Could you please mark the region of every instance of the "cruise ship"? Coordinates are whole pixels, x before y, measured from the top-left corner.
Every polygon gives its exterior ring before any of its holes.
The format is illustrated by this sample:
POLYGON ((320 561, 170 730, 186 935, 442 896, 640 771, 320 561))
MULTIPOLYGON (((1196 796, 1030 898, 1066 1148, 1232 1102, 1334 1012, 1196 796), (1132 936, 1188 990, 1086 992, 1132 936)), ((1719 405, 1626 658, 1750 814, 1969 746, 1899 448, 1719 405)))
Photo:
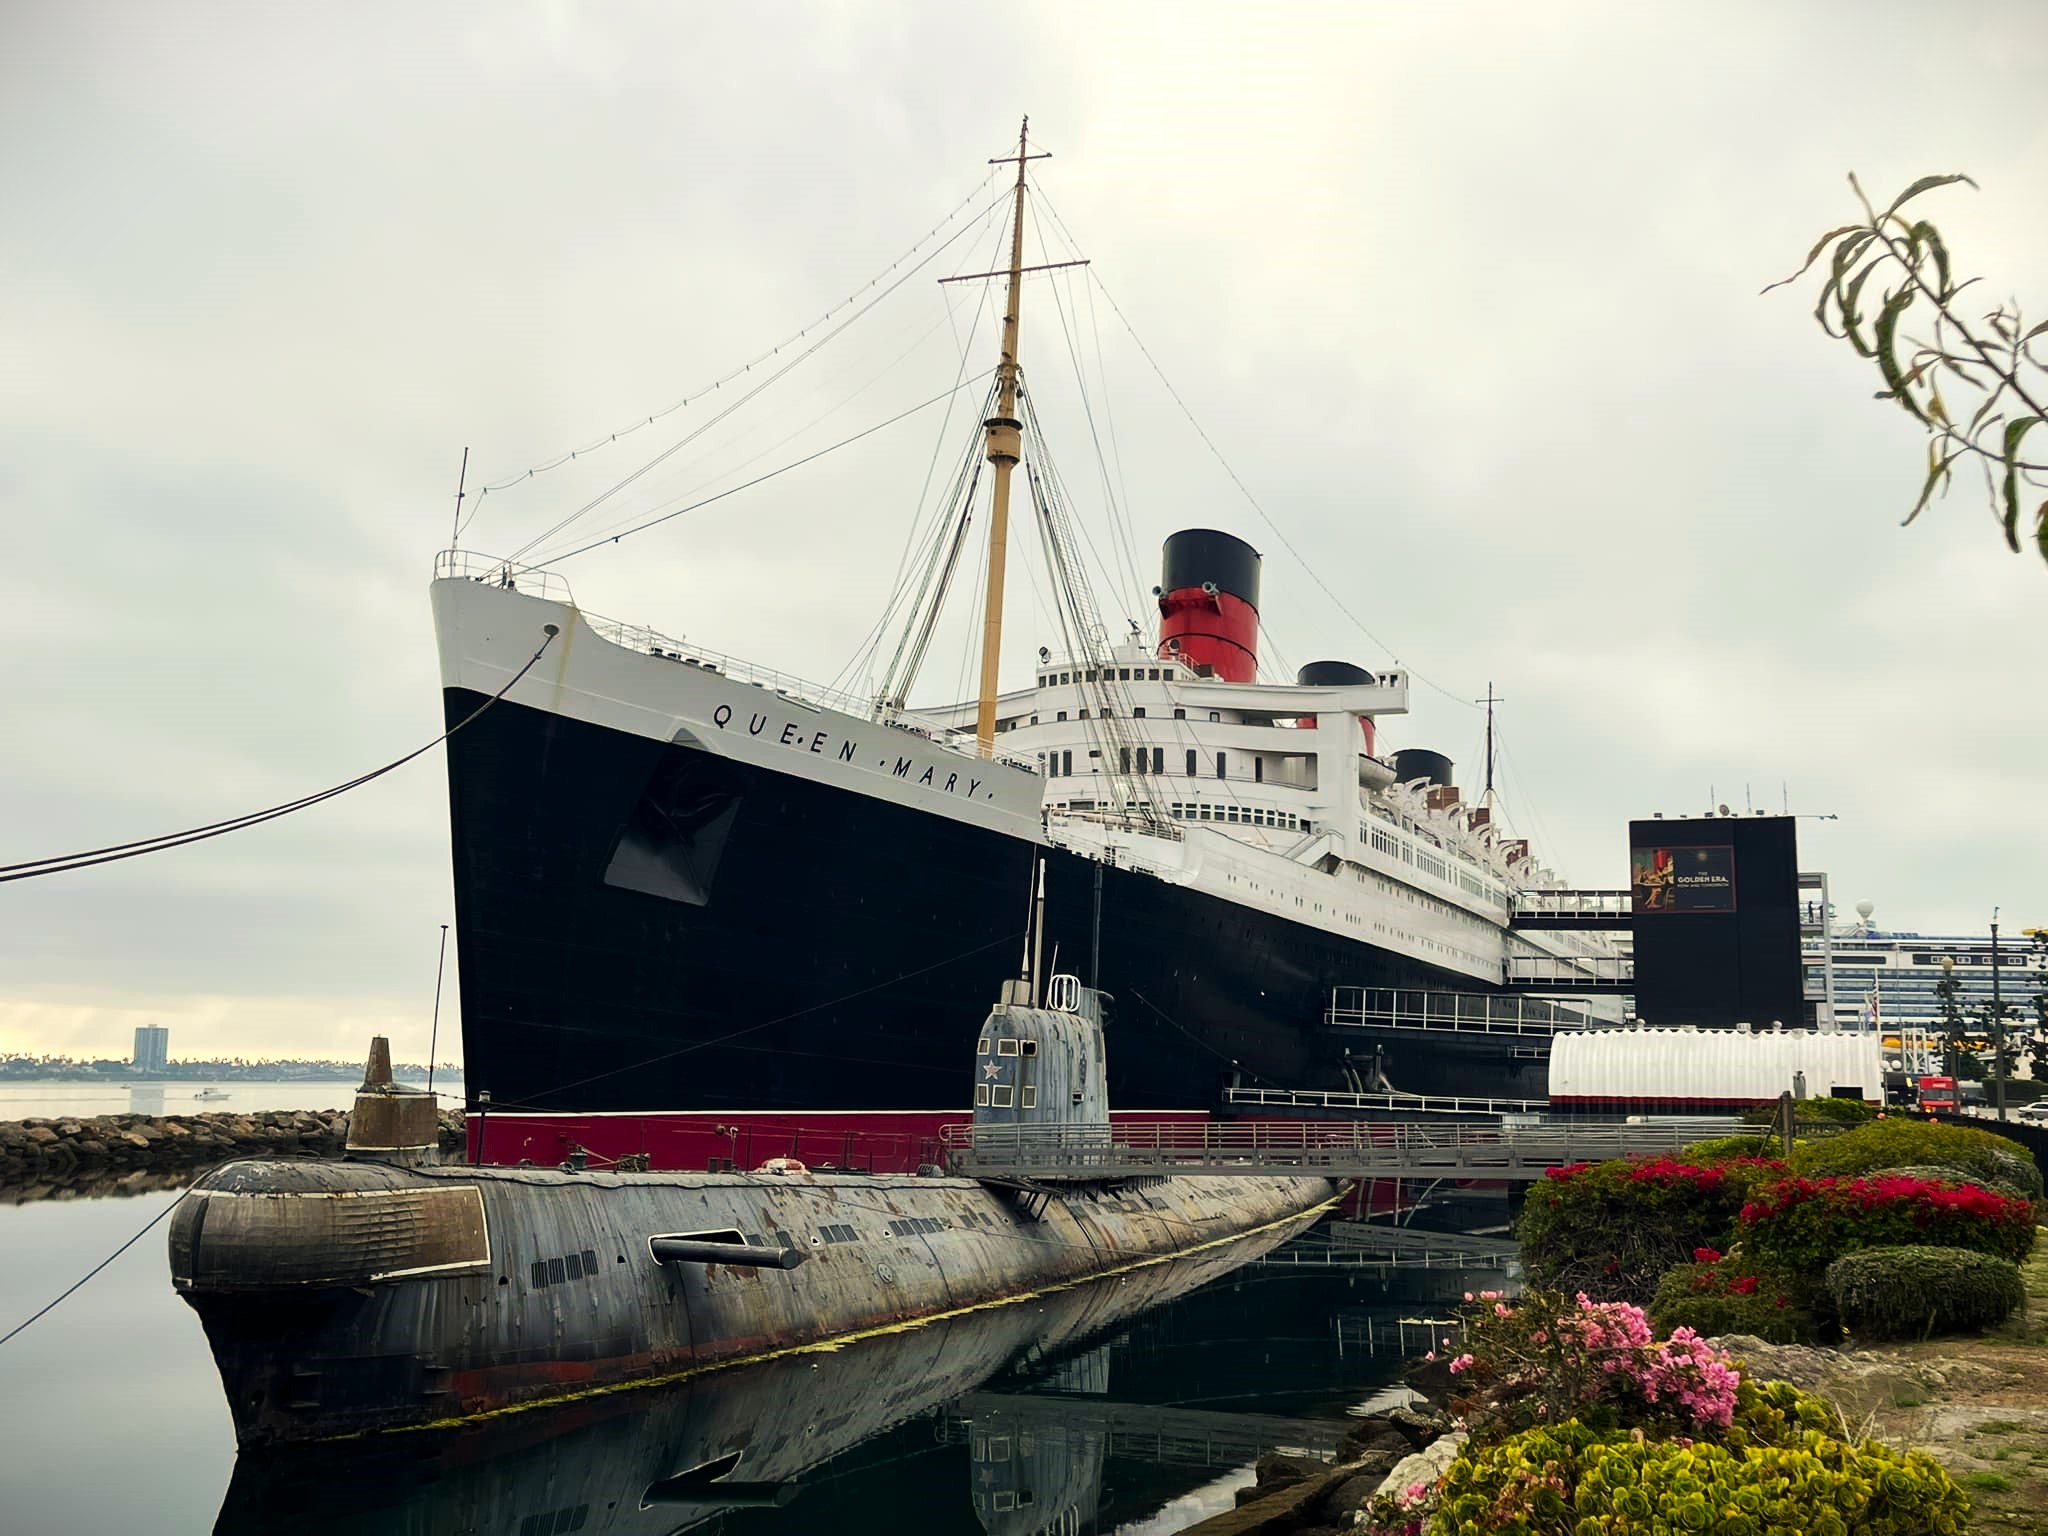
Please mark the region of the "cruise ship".
POLYGON ((2048 940, 2029 929, 2003 935, 1934 935, 1879 927, 1873 902, 1857 902, 1854 921, 1812 922, 1802 943, 1808 993, 1824 1017, 1831 999, 1835 1029, 1879 1032, 1886 1057, 1912 1073, 1940 1071, 1952 1004, 1966 1049, 1978 1055, 1986 1051, 1994 998, 2017 1037, 2031 1029, 2037 995, 2048 991, 2048 940))
MULTIPOLYGON (((1317 661, 1286 682, 1258 681, 1262 564, 1248 542, 1216 528, 1176 532, 1162 549, 1155 634, 1107 638, 1088 597, 1017 356, 1026 147, 1020 137, 1004 340, 977 440, 988 495, 960 513, 985 516, 990 541, 980 691, 973 700, 913 711, 900 672, 874 697, 851 696, 582 608, 559 573, 464 550, 443 553, 431 588, 444 692, 466 1083, 489 1114, 557 1117, 674 1114, 814 1130, 845 1114, 917 1136, 958 1098, 951 1040, 1008 976, 1072 973, 1116 999, 1110 1101, 1126 1112, 1207 1115, 1263 1093, 1375 1090, 1541 1097, 1541 1057, 1500 1043, 1365 1053, 1327 1021, 1334 987, 1498 993, 1516 956, 1589 972, 1608 954, 1596 935, 1510 932, 1513 894, 1560 885, 1521 839, 1504 835, 1491 795, 1467 802, 1442 754, 1383 746, 1382 726, 1407 712, 1407 673, 1317 661), (1011 472, 1018 467, 1060 600, 1060 644, 1042 646, 1028 687, 997 689, 1011 472)), ((919 655, 936 608, 924 607, 907 653, 919 655)))

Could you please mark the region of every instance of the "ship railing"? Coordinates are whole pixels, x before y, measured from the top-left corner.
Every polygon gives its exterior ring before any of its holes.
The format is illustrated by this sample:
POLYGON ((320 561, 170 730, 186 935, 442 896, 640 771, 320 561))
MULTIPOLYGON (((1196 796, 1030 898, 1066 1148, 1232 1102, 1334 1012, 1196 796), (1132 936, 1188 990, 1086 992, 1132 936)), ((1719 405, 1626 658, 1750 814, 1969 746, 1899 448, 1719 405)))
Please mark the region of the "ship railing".
POLYGON ((436 579, 468 579, 570 606, 575 604, 569 582, 556 572, 469 550, 449 549, 438 552, 435 559, 434 574, 436 579))
POLYGON ((1404 1093, 1238 1087, 1224 1090, 1225 1103, 1236 1106, 1333 1109, 1431 1115, 1489 1115, 1542 1113, 1550 1108, 1549 1100, 1496 1097, 1415 1095, 1404 1093))
POLYGON ((1568 1122, 1532 1126, 1334 1119, 1160 1123, 1108 1126, 953 1125, 941 1131, 948 1163, 957 1173, 983 1177, 1043 1175, 1070 1178, 1111 1178, 1173 1173, 1219 1175, 1291 1174, 1335 1178, 1420 1176, 1485 1179, 1533 1179, 1556 1167, 1646 1153, 1675 1152, 1701 1135, 1693 1124, 1568 1122))
MULTIPOLYGON (((992 760, 1037 773, 1037 760, 995 747, 985 754, 977 750, 977 738, 905 709, 879 710, 873 699, 837 689, 679 639, 647 625, 634 624, 579 609, 580 617, 599 637, 622 648, 722 675, 776 694, 799 707, 830 710, 879 723, 923 739, 944 750, 979 760, 992 760)), ((567 580, 552 572, 465 550, 447 550, 436 556, 436 578, 467 578, 574 607, 574 599, 567 580)))
POLYGON ((1559 1029, 1595 1028, 1612 1022, 1557 1002, 1515 995, 1416 989, 1373 988, 1334 986, 1324 1022, 1332 1027, 1389 1029, 1549 1038, 1559 1029))

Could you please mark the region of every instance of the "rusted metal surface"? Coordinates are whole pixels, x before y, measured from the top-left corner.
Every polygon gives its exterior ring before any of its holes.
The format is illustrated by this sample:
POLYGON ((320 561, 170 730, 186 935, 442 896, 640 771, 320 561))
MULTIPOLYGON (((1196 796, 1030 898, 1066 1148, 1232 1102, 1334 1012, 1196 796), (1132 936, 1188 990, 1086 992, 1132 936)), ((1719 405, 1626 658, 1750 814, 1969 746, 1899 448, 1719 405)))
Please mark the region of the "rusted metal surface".
POLYGON ((627 1174, 265 1161, 232 1164, 203 1179, 170 1234, 176 1284, 204 1321, 242 1442, 304 1439, 455 1418, 692 1371, 989 1303, 1217 1244, 1256 1230, 1276 1244, 1306 1225, 1334 1192, 1324 1179, 1276 1177, 1151 1179, 1020 1203, 959 1178, 627 1174), (649 1249, 650 1236, 692 1237, 806 1250, 811 1260, 794 1273, 735 1264, 660 1264, 649 1249), (486 1259, 480 1261, 457 1211, 480 1207, 486 1259), (397 1214, 375 1220, 338 1219, 336 1212, 357 1208, 397 1214))
MULTIPOLYGON (((425 1435, 381 1437, 238 1459, 215 1535, 416 1536, 449 1531, 505 1532, 575 1530, 590 1536, 664 1536, 742 1507, 799 1496, 820 1501, 819 1518, 830 1519, 830 1492, 803 1493, 807 1473, 865 1440, 969 1392, 1024 1348, 1050 1355, 1255 1259, 1278 1238, 1270 1233, 1217 1245, 1172 1262, 1045 1295, 1030 1304, 968 1312, 819 1353, 798 1354, 709 1374, 674 1388, 602 1397, 425 1435), (797 1401, 815 1405, 815 1411, 792 1412, 797 1401)), ((1085 1432, 1106 1435, 1117 1426, 1089 1421, 1085 1432)), ((1054 1490, 1048 1482, 1033 1489, 1048 1503, 1054 1490)))

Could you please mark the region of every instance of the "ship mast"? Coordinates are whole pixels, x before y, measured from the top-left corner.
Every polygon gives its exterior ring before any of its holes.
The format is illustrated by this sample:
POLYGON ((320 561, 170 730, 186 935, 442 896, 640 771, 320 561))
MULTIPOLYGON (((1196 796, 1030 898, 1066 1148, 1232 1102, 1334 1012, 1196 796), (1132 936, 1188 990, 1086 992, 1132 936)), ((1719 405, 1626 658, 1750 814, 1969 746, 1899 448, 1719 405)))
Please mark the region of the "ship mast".
POLYGON ((1010 252, 1008 292, 997 378, 995 413, 984 423, 987 460, 994 468, 977 725, 977 752, 992 755, 996 721, 1010 488, 1013 469, 1021 457, 1021 422, 1017 415, 1019 329, 1022 267, 1022 243, 1027 161, 1038 157, 1028 153, 1028 115, 1020 128, 1018 155, 990 160, 991 165, 1014 161, 1017 167, 1010 252))

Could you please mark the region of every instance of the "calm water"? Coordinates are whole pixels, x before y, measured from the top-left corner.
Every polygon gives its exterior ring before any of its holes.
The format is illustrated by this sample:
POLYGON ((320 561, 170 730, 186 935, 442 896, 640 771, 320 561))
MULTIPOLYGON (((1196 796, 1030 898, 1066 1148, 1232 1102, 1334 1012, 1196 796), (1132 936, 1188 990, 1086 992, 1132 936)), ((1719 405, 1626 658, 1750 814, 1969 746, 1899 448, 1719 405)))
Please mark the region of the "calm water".
MULTIPOLYGON (((85 1117, 118 1113, 185 1114, 220 1111, 242 1113, 276 1110, 347 1110, 353 1102, 355 1084, 342 1082, 98 1083, 87 1081, 0 1082, 0 1121, 65 1116, 85 1117), (204 1091, 226 1096, 201 1100, 198 1095, 204 1091)), ((443 1096, 443 1107, 460 1107, 463 1080, 440 1078, 436 1084, 437 1093, 448 1083, 454 1094, 443 1096)))
MULTIPOLYGON (((821 1518, 847 1532, 1034 1533, 1071 1510, 1076 1532, 1169 1533, 1230 1506, 1259 1451, 1276 1445, 1327 1446, 1362 1405, 1386 1402, 1401 1359, 1422 1347, 1428 1330, 1399 1320, 1442 1313, 1449 1296, 1493 1276, 1481 1271, 1374 1271, 1256 1263, 1155 1310, 1090 1329, 1112 1300, 1099 1287, 811 1356, 709 1375, 686 1387, 509 1419, 451 1436, 389 1435, 317 1455, 237 1454, 202 1330, 168 1284, 164 1222, 0 1355, 0 1524, 10 1531, 323 1532, 728 1532, 743 1536, 817 1530, 821 1518), (701 1487, 708 1447, 743 1443, 760 1482, 701 1487)), ((174 1191, 122 1199, 66 1200, 0 1208, 0 1332, 11 1327, 176 1200, 174 1191)))

